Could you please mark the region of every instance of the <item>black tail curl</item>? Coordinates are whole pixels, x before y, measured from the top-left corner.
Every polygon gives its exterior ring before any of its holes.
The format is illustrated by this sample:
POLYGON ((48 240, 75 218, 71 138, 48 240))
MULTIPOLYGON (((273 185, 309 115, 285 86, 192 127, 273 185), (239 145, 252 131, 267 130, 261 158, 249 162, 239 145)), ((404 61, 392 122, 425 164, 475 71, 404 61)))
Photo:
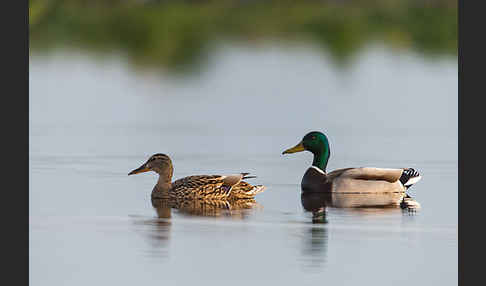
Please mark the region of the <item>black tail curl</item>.
POLYGON ((407 168, 406 170, 405 168, 399 180, 405 186, 407 186, 407 183, 413 178, 419 177, 420 175, 417 171, 412 168, 407 168))

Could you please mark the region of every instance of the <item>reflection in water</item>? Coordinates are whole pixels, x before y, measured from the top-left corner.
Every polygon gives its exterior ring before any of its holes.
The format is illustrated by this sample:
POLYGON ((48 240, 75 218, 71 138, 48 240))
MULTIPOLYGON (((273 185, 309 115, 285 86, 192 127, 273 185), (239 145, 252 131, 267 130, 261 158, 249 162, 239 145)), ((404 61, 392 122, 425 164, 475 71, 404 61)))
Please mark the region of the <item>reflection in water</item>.
POLYGON ((229 217, 239 219, 244 219, 248 217, 252 209, 262 208, 262 206, 252 199, 243 199, 230 202, 218 200, 212 201, 188 200, 177 201, 165 199, 152 199, 151 201, 157 215, 157 219, 149 219, 135 220, 133 224, 137 226, 136 231, 142 233, 148 240, 151 248, 145 253, 149 257, 168 257, 170 234, 172 223, 172 209, 176 209, 178 213, 190 216, 229 217))
POLYGON ((327 207, 343 208, 347 209, 351 212, 359 212, 363 214, 371 214, 373 215, 390 213, 390 211, 398 211, 401 207, 404 214, 415 214, 416 209, 410 208, 404 208, 399 205, 391 205, 381 206, 380 204, 383 200, 389 198, 382 198, 385 196, 390 196, 390 194, 361 194, 339 193, 313 193, 309 192, 301 194, 301 201, 303 208, 307 211, 312 212, 313 217, 312 218, 314 223, 327 223, 326 212, 327 207), (366 207, 361 206, 365 202, 366 207))
MULTIPOLYGON (((166 217, 162 207, 160 213, 158 211, 159 219, 147 219, 135 220, 134 224, 136 227, 136 231, 140 233, 145 237, 146 237, 150 246, 149 250, 144 251, 147 257, 161 257, 166 258, 169 254, 169 247, 170 239, 171 223, 169 220, 165 219, 166 217)), ((168 213, 170 218, 170 208, 168 213)))
POLYGON ((331 205, 332 199, 330 193, 321 193, 303 192, 301 195, 301 201, 302 205, 306 211, 312 212, 313 217, 312 218, 313 222, 316 223, 320 222, 323 223, 327 222, 326 217, 326 208, 331 205))
MULTIPOLYGON (((373 217, 389 214, 395 212, 400 213, 400 206, 362 207, 356 207, 361 201, 374 202, 378 202, 383 199, 378 194, 348 194, 324 193, 317 193, 307 192, 301 194, 301 201, 303 208, 307 211, 312 213, 312 222, 313 224, 311 228, 303 228, 302 258, 304 268, 311 270, 322 271, 323 265, 326 261, 328 243, 329 229, 322 224, 328 223, 327 214, 327 208, 330 207, 346 209, 347 212, 354 213, 358 213, 361 218, 368 216, 373 217)), ((407 209, 403 209, 404 214, 411 214, 407 209)))
POLYGON ((302 252, 303 264, 304 268, 311 270, 317 270, 322 271, 323 268, 326 261, 328 238, 328 229, 325 227, 319 225, 315 225, 310 228, 304 228, 304 238, 302 242, 302 252))
POLYGON ((302 193, 301 200, 302 205, 306 211, 312 212, 312 221, 314 225, 310 228, 304 228, 302 249, 303 265, 305 269, 312 270, 321 271, 326 260, 328 239, 328 229, 321 224, 327 224, 326 207, 331 203, 331 197, 325 193, 302 193))
POLYGON ((159 217, 170 218, 171 216, 171 208, 176 209, 179 214, 191 216, 225 217, 228 217, 240 219, 245 219, 250 213, 251 209, 259 209, 264 208, 253 199, 242 199, 233 201, 219 200, 179 200, 157 199, 152 198, 152 204, 155 209, 159 217))

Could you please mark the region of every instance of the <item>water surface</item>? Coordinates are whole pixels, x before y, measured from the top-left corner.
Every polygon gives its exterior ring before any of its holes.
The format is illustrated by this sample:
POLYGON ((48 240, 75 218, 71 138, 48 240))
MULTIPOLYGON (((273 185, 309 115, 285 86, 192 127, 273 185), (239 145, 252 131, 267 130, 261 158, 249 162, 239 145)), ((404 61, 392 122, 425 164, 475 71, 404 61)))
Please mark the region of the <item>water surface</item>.
POLYGON ((49 56, 32 55, 30 63, 30 200, 30 285, 148 285, 158 283, 220 285, 245 285, 249 283, 291 285, 326 283, 338 285, 457 285, 457 61, 449 58, 429 59, 413 53, 397 52, 377 46, 364 50, 349 68, 336 68, 328 57, 308 46, 287 47, 268 45, 255 49, 239 46, 223 46, 200 76, 182 78, 146 70, 135 70, 119 56, 104 58, 73 52, 59 52, 49 56), (312 224, 311 215, 303 211, 300 200, 300 179, 311 162, 310 152, 281 156, 283 150, 296 144, 310 130, 320 130, 328 135, 332 147, 328 170, 353 166, 416 167, 424 178, 410 190, 423 209, 414 214, 397 209, 328 209, 327 224, 312 224), (213 216, 192 215, 172 209, 170 218, 160 218, 150 199, 150 192, 156 181, 155 173, 127 177, 127 173, 158 151, 169 154, 174 162, 175 178, 196 174, 250 172, 258 176, 252 183, 267 185, 267 190, 256 197, 259 207, 213 216))

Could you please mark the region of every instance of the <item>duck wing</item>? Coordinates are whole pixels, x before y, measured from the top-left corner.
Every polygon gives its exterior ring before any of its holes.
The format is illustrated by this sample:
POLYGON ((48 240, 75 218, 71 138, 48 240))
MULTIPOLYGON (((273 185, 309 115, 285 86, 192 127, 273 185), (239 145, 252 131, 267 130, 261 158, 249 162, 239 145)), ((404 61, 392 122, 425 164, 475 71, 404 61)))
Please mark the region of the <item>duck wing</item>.
POLYGON ((203 199, 225 199, 229 197, 234 186, 239 184, 241 181, 248 173, 239 173, 241 174, 221 175, 199 175, 184 177, 173 182, 170 193, 172 197, 187 199, 194 199, 198 198, 203 199))
POLYGON ((412 168, 399 168, 395 169, 387 168, 361 167, 363 168, 350 168, 337 170, 332 172, 328 174, 328 178, 343 178, 358 179, 372 181, 385 181, 391 183, 395 183, 399 181, 403 186, 407 189, 421 179, 419 172, 412 168))
POLYGON ((224 176, 216 175, 197 175, 193 176, 190 176, 179 179, 173 182, 170 190, 169 194, 171 198, 184 199, 208 198, 215 199, 223 199, 227 197, 231 189, 227 187, 223 187, 224 181, 224 176))
POLYGON ((332 172, 327 175, 330 177, 345 177, 354 179, 369 180, 381 180, 393 183, 397 181, 401 178, 404 169, 379 168, 369 167, 363 167, 359 168, 350 168, 337 170, 332 172))

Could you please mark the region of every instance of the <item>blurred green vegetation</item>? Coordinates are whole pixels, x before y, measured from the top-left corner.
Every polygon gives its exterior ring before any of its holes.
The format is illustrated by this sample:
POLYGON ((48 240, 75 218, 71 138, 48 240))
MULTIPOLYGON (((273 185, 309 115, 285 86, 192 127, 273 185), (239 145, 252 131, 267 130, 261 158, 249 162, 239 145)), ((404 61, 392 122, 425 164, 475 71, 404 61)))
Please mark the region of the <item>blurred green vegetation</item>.
POLYGON ((251 44, 269 40, 278 40, 288 42, 313 42, 332 54, 337 61, 345 61, 368 42, 381 42, 394 47, 414 50, 430 54, 457 54, 457 0, 394 0, 354 1, 350 0, 318 1, 170 1, 115 0, 29 0, 30 47, 34 51, 48 51, 57 47, 73 47, 103 52, 122 51, 136 64, 161 66, 171 69, 195 65, 210 50, 211 44, 221 40, 240 41, 251 44))

